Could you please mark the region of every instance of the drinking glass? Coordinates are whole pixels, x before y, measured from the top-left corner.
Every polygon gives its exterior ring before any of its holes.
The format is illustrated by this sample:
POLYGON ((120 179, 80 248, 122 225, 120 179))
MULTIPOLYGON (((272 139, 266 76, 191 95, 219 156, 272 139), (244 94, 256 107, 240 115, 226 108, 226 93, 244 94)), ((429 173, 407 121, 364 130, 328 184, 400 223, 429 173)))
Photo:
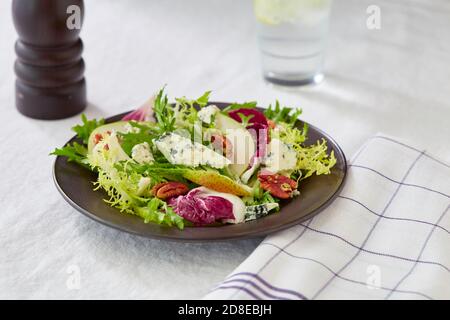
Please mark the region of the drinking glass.
POLYGON ((254 0, 254 11, 257 23, 257 32, 264 78, 271 83, 290 86, 297 86, 320 82, 323 78, 322 70, 331 8, 332 0, 254 0))

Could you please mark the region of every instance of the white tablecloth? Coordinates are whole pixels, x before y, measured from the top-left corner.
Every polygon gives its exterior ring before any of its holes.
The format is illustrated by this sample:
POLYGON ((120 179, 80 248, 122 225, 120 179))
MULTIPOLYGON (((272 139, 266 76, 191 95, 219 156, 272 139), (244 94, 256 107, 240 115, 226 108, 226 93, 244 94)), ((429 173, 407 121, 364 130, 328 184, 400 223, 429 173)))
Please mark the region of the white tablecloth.
MULTIPOLYGON (((149 1, 87 0, 85 24, 81 34, 85 44, 86 75, 90 105, 86 111, 88 117, 112 115, 139 104, 165 83, 171 96, 196 96, 211 88, 215 100, 237 101, 257 99, 261 105, 266 105, 278 98, 282 103, 304 107, 304 119, 320 127, 336 138, 348 155, 352 155, 367 138, 380 131, 424 146, 432 153, 445 160, 450 161, 450 40, 450 2, 443 0, 385 1, 337 0, 334 6, 326 68, 326 81, 317 87, 288 90, 267 86, 261 79, 250 1, 235 0, 149 1), (367 6, 376 3, 381 9, 381 30, 368 30, 366 26, 367 6)), ((13 45, 16 37, 10 15, 11 1, 0 1, 0 108, 3 121, 0 127, 0 298, 200 298, 244 260, 262 239, 206 244, 184 244, 144 239, 107 228, 82 216, 65 203, 54 187, 51 176, 52 158, 47 155, 56 146, 62 145, 71 135, 69 128, 78 121, 78 117, 57 121, 39 121, 26 118, 17 113, 14 107, 13 45)))

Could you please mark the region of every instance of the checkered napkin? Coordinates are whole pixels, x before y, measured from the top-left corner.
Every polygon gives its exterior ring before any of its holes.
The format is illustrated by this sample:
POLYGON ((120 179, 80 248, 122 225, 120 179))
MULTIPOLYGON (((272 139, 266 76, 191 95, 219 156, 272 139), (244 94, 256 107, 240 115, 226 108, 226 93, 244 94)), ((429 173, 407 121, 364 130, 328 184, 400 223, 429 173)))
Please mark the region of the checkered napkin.
POLYGON ((347 182, 340 195, 326 210, 309 220, 289 229, 267 237, 251 255, 230 275, 207 295, 205 299, 450 299, 450 165, 421 150, 386 136, 378 135, 369 140, 356 154, 350 164, 347 182))

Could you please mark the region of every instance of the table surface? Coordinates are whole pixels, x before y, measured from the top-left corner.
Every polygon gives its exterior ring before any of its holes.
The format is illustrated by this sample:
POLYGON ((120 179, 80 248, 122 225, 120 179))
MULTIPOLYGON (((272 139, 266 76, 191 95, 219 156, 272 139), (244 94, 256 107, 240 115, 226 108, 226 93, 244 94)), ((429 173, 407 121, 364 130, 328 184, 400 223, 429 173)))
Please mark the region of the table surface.
MULTIPOLYGON (((426 149, 445 160, 450 161, 450 2, 446 0, 363 0, 339 0, 334 3, 326 64, 326 79, 320 86, 289 90, 266 85, 261 78, 254 24, 250 1, 199 0, 137 1, 132 2, 97 0, 86 2, 85 24, 81 33, 84 42, 89 104, 86 113, 88 117, 109 116, 137 106, 165 83, 171 97, 183 95, 194 97, 209 89, 213 90, 212 99, 219 101, 235 101, 256 100, 264 106, 278 99, 284 104, 303 107, 305 119, 331 134, 350 157, 366 139, 378 132, 396 136, 426 149), (381 8, 381 30, 369 30, 366 26, 367 8, 372 3, 381 8)), ((188 244, 151 240, 126 234, 95 223, 72 209, 57 192, 52 180, 52 158, 47 155, 56 146, 60 146, 72 135, 69 128, 79 121, 78 117, 56 121, 41 121, 25 118, 14 109, 13 45, 16 38, 10 15, 11 1, 0 1, 0 105, 3 122, 0 128, 0 182, 0 298, 200 298, 244 260, 262 239, 202 244, 188 244)))

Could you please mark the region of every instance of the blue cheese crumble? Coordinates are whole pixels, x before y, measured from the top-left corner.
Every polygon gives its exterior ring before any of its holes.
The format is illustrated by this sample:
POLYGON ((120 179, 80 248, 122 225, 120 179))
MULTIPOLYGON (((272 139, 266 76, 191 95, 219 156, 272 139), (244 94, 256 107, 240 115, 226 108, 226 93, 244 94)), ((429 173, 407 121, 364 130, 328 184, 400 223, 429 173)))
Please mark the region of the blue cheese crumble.
POLYGON ((152 155, 149 144, 146 142, 142 142, 144 143, 137 144, 133 147, 131 152, 132 158, 132 159, 141 164, 146 163, 150 163, 154 161, 153 155, 152 155))
POLYGON ((220 111, 220 109, 215 105, 210 105, 203 108, 199 111, 197 115, 199 119, 203 122, 207 124, 211 124, 216 113, 220 111))
POLYGON ((273 138, 268 146, 268 152, 263 162, 268 170, 274 173, 284 172, 288 172, 294 170, 296 166, 297 162, 297 153, 291 145, 287 144, 276 138, 273 138))
POLYGON ((200 165, 206 165, 218 169, 223 168, 231 163, 231 161, 200 143, 196 142, 192 142, 190 138, 187 138, 175 133, 168 133, 154 140, 154 144, 169 162, 173 164, 184 165, 192 167, 196 167, 200 165))

